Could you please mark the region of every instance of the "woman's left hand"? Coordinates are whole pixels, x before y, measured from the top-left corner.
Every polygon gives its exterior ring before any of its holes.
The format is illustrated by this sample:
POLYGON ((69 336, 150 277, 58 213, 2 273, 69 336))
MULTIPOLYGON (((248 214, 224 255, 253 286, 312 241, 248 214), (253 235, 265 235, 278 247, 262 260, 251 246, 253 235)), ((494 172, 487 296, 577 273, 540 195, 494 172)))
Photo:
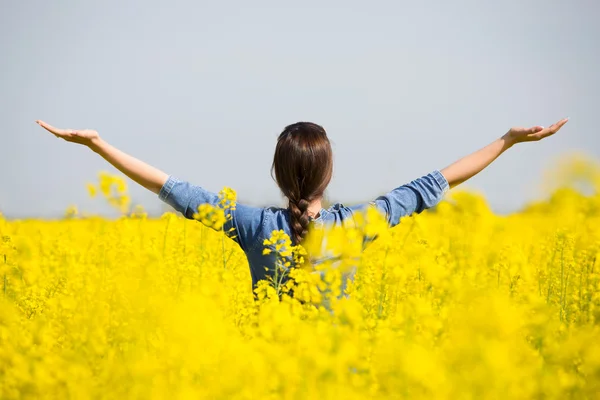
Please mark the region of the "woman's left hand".
POLYGON ((568 122, 568 118, 565 118, 546 128, 542 126, 536 126, 529 128, 515 127, 510 129, 503 137, 511 144, 524 142, 537 141, 550 136, 557 132, 568 122))

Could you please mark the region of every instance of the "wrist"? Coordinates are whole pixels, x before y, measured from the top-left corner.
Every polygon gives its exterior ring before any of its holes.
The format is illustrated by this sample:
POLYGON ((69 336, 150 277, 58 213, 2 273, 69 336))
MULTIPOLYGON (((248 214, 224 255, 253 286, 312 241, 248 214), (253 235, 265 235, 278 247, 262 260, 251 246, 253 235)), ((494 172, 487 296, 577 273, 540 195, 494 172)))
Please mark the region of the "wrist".
POLYGON ((100 150, 105 143, 100 137, 96 137, 96 138, 91 139, 89 144, 88 145, 88 146, 92 151, 97 152, 100 150))
POLYGON ((501 140, 503 140, 507 149, 518 143, 518 141, 510 131, 509 131, 501 137, 501 140))

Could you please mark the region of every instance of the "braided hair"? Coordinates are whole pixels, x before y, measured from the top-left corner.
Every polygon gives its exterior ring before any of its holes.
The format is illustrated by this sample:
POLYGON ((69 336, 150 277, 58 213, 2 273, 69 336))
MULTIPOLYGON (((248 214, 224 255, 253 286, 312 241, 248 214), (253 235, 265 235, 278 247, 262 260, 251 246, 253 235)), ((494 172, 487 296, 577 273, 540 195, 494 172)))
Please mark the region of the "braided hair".
POLYGON ((292 238, 295 244, 300 244, 307 234, 310 221, 308 209, 311 202, 322 197, 332 177, 333 169, 333 161, 331 145, 324 129, 319 125, 308 122, 299 122, 286 127, 278 139, 272 167, 272 172, 277 183, 282 192, 288 199, 288 205, 292 238))

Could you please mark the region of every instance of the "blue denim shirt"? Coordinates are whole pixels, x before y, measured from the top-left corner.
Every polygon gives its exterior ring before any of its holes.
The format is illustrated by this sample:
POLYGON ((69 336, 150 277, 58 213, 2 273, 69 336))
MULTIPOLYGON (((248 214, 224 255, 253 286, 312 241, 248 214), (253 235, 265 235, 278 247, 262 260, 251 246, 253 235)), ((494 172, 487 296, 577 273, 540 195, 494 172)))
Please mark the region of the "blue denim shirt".
MULTIPOLYGON (((446 178, 437 170, 407 184, 400 186, 368 203, 347 207, 339 203, 327 209, 322 209, 318 217, 313 219, 314 223, 329 226, 339 225, 345 220, 352 217, 355 212, 364 210, 368 205, 373 205, 385 216, 390 227, 397 225, 402 217, 421 212, 437 204, 449 188, 446 178)), ((272 207, 267 208, 253 207, 237 203, 235 210, 231 211, 231 219, 223 226, 226 233, 233 227, 231 236, 240 246, 245 253, 249 263, 253 287, 274 270, 276 254, 263 255, 263 242, 270 237, 274 230, 282 230, 291 236, 289 213, 287 209, 272 207)), ((199 205, 207 203, 217 207, 220 199, 217 194, 170 176, 159 192, 159 198, 191 220, 197 211, 199 205)))

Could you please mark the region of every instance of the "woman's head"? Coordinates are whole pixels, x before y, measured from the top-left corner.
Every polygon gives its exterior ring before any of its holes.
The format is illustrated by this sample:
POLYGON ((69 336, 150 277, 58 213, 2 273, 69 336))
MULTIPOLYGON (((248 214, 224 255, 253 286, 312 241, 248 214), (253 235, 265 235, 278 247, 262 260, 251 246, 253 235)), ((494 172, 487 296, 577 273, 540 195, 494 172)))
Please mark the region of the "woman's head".
POLYGON ((287 126, 279 136, 275 152, 272 168, 277 183, 282 192, 289 200, 290 219, 292 235, 295 243, 300 243, 308 231, 309 221, 308 208, 310 203, 322 197, 332 177, 333 169, 333 159, 331 146, 324 129, 317 124, 306 122, 300 122, 287 126))

